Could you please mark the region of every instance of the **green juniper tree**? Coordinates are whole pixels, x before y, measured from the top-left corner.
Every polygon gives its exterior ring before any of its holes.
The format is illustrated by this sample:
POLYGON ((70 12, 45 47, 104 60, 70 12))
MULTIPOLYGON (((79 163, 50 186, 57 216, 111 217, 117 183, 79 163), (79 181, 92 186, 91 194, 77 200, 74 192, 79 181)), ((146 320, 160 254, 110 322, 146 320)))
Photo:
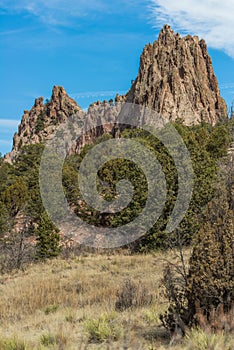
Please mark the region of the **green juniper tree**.
POLYGON ((35 231, 37 243, 36 246, 36 258, 39 259, 44 259, 56 257, 60 254, 61 250, 60 243, 60 238, 59 231, 51 221, 47 214, 44 212, 41 216, 39 224, 36 230, 35 231))

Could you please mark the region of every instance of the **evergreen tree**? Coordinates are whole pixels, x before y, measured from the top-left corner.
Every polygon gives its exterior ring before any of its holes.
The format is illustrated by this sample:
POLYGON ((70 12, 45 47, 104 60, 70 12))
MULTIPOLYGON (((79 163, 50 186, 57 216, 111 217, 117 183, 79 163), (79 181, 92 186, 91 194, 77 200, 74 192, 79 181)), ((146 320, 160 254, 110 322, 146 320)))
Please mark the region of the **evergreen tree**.
POLYGON ((60 242, 60 238, 59 231, 51 221, 47 214, 44 212, 41 216, 39 224, 36 230, 35 231, 37 243, 36 248, 36 258, 39 259, 53 258, 59 255, 61 251, 60 242))
POLYGON ((0 201, 0 238, 4 235, 9 227, 9 218, 7 209, 4 204, 0 201))

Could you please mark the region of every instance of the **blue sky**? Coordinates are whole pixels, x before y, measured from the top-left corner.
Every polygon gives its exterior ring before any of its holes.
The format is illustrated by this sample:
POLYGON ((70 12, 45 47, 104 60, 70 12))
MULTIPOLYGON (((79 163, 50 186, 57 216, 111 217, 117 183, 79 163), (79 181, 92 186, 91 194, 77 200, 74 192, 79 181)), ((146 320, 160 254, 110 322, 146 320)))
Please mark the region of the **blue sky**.
POLYGON ((225 3, 214 0, 205 0, 201 3, 196 0, 144 0, 121 0, 112 2, 103 0, 0 0, 0 21, 1 25, 0 34, 0 72, 2 81, 0 95, 0 152, 4 154, 10 150, 12 145, 12 137, 17 128, 24 110, 32 107, 35 98, 39 96, 50 98, 53 85, 62 85, 81 107, 85 108, 93 101, 100 99, 109 99, 117 93, 125 93, 129 89, 131 82, 137 75, 140 55, 145 45, 156 40, 162 25, 166 23, 170 24, 174 30, 184 34, 190 33, 198 35, 207 41, 217 77, 219 81, 222 95, 226 100, 229 107, 234 97, 234 28, 233 24, 234 0, 225 0, 225 3))

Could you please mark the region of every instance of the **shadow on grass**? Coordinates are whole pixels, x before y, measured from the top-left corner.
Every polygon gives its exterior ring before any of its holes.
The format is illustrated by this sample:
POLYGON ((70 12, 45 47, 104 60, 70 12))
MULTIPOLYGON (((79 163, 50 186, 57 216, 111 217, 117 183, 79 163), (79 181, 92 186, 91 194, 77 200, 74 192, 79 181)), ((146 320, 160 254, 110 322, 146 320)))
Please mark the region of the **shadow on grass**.
POLYGON ((162 344, 163 345, 169 345, 170 343, 171 337, 170 339, 170 334, 164 327, 160 326, 150 326, 152 327, 147 327, 144 331, 142 335, 147 341, 151 341, 152 342, 156 341, 162 344))

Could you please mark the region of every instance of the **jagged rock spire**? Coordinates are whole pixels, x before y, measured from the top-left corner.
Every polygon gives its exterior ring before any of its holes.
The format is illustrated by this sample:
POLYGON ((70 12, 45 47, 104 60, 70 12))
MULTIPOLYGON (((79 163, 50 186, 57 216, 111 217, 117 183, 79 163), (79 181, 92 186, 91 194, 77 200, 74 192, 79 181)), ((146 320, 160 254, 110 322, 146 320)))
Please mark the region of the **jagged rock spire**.
POLYGON ((138 75, 127 96, 127 101, 146 105, 170 120, 182 119, 186 125, 196 124, 203 121, 213 124, 217 123, 221 119, 227 117, 227 108, 225 102, 220 95, 218 83, 213 70, 211 58, 208 53, 206 44, 204 40, 200 40, 197 36, 188 35, 183 38, 172 30, 169 25, 165 25, 159 35, 158 40, 151 44, 146 45, 140 59, 140 66, 138 75))

